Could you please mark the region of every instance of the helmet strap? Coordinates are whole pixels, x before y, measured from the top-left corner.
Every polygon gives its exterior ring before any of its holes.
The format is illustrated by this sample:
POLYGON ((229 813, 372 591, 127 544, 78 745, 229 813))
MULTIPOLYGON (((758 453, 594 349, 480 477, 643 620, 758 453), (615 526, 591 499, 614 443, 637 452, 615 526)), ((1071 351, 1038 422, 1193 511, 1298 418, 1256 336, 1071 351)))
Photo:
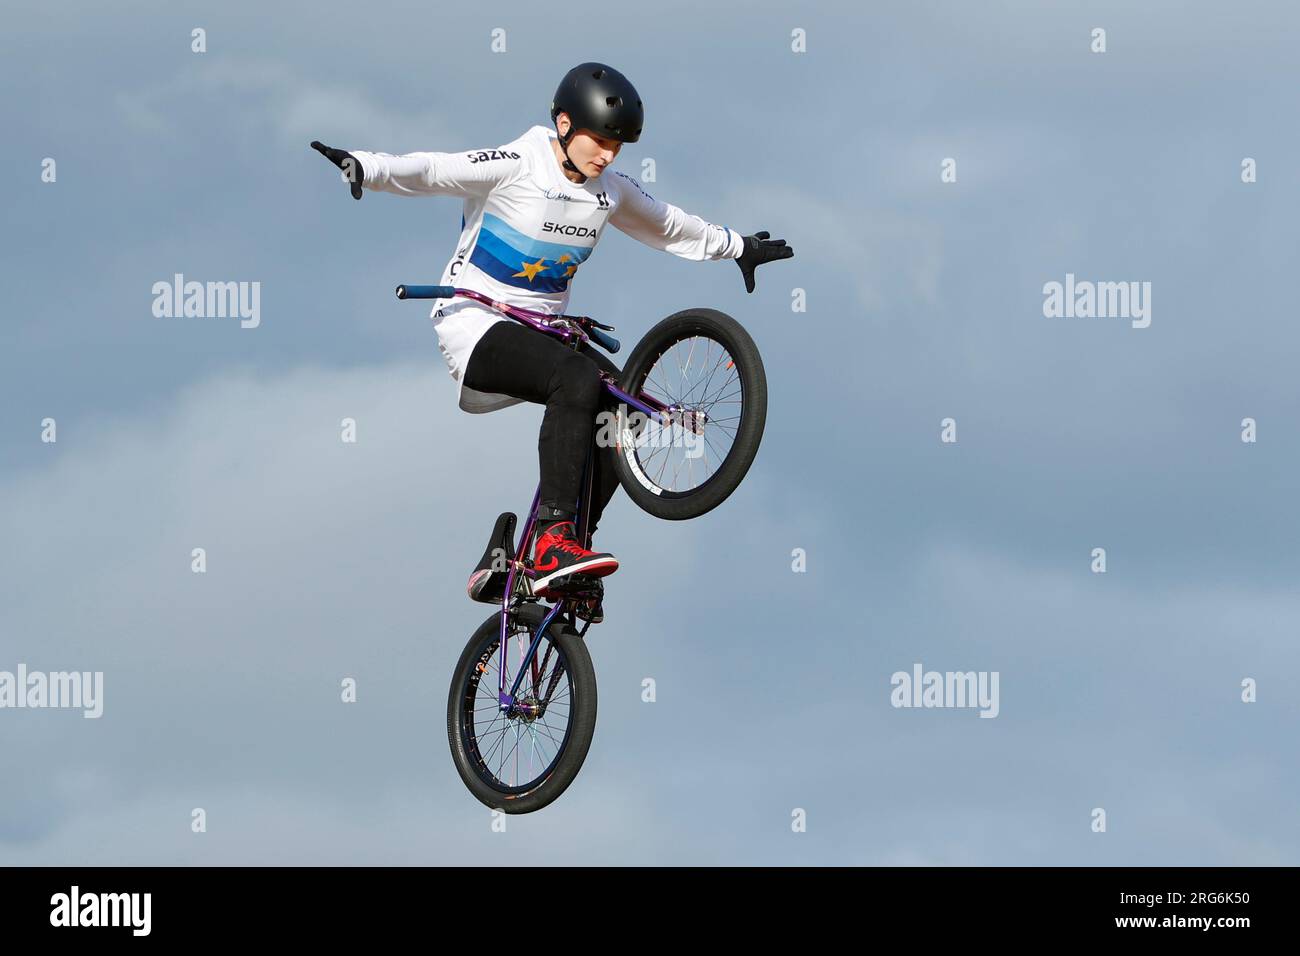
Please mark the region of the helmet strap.
POLYGON ((567 148, 569 142, 576 131, 576 127, 571 124, 570 129, 564 136, 557 137, 565 157, 565 162, 561 165, 565 168, 581 175, 584 181, 588 178, 578 169, 569 156, 567 148))

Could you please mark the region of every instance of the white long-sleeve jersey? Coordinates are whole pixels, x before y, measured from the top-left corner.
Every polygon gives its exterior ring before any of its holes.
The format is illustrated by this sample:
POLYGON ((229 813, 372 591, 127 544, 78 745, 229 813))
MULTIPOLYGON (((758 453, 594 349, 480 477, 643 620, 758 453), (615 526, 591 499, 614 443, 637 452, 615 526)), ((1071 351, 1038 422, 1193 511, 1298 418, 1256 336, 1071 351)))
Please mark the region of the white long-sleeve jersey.
MULTIPOLYGON (((463 197, 462 231, 456 250, 439 283, 473 289, 497 300, 551 314, 565 312, 574 275, 591 254, 607 223, 650 246, 690 260, 736 259, 743 253, 743 237, 736 231, 706 221, 648 195, 634 179, 611 169, 578 185, 567 179, 551 145, 557 133, 539 124, 503 147, 453 153, 417 152, 399 156, 350 149, 362 168, 365 188, 406 196, 447 195, 463 197)), ((517 398, 465 388, 462 379, 474 346, 493 323, 510 320, 470 299, 435 300, 430 318, 435 319, 440 348, 458 388, 458 405, 467 412, 488 412, 519 403, 517 398)))

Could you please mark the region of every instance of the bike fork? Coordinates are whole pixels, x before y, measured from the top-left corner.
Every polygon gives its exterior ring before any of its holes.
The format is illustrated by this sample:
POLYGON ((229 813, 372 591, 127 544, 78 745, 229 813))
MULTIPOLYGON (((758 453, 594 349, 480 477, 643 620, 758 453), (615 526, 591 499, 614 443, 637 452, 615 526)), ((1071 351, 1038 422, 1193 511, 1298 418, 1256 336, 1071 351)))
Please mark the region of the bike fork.
MULTIPOLYGON (((508 620, 518 575, 522 574, 523 563, 535 528, 541 488, 540 483, 530 506, 529 516, 507 578, 500 617, 500 656, 498 696, 500 710, 508 713, 513 707, 525 673, 531 670, 534 683, 540 678, 541 672, 536 660, 537 649, 548 627, 564 608, 567 602, 562 599, 552 607, 538 628, 519 667, 508 693, 505 687, 506 666, 508 650, 508 620)), ((590 504, 594 474, 591 443, 588 443, 583 482, 578 503, 578 540, 584 543, 590 514, 590 504)), ((580 635, 584 635, 591 622, 587 622, 580 635)), ((559 673, 558 668, 552 679, 552 688, 559 673)))

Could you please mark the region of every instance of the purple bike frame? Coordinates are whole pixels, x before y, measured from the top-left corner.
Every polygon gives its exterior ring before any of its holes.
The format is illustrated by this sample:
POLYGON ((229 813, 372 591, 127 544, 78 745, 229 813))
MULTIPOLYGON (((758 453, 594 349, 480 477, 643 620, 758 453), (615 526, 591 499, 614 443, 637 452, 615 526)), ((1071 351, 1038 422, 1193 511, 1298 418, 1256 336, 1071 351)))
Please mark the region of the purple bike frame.
MULTIPOLYGON (((601 331, 614 329, 585 316, 542 313, 495 300, 474 290, 442 286, 417 286, 399 285, 396 291, 399 299, 419 298, 424 299, 460 297, 471 299, 538 331, 558 338, 575 349, 583 342, 592 341, 612 352, 618 351, 619 343, 601 331)), ((501 711, 509 713, 516 705, 516 697, 526 671, 531 670, 534 687, 539 682, 543 668, 538 665, 536 654, 543 636, 553 620, 569 604, 568 599, 558 601, 547 614, 538 628, 509 690, 505 686, 507 643, 507 622, 520 573, 531 580, 537 577, 536 572, 524 565, 529 543, 535 527, 540 495, 539 482, 516 552, 511 561, 501 605, 500 629, 499 706, 501 711)), ((635 397, 622 390, 608 373, 602 370, 599 374, 605 390, 619 401, 663 424, 676 409, 646 395, 635 397)), ((589 449, 578 503, 579 509, 577 528, 578 539, 583 542, 589 517, 593 468, 589 449)), ((547 697, 559 675, 558 671, 553 675, 547 697)), ((532 705, 520 704, 520 712, 526 712, 532 705)))

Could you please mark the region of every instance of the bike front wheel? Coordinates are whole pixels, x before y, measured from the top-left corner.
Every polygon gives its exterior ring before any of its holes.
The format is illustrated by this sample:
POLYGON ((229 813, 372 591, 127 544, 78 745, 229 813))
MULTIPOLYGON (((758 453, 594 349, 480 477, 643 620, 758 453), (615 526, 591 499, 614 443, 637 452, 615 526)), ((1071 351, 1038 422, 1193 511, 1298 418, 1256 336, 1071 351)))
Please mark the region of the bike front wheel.
POLYGON ((449 742, 454 763, 470 792, 488 807, 516 815, 541 809, 559 797, 576 778, 590 747, 596 719, 597 698, 595 672, 584 640, 558 617, 552 621, 527 668, 509 712, 501 709, 499 701, 500 674, 504 669, 507 694, 547 609, 535 604, 525 604, 509 612, 504 659, 499 630, 501 612, 492 615, 475 631, 457 663, 449 694, 447 722, 449 742))
POLYGON ((738 487, 755 458, 766 423, 767 385, 762 361, 755 343, 738 321, 719 311, 700 308, 681 311, 660 321, 635 347, 623 370, 619 386, 630 395, 654 401, 668 409, 666 424, 650 420, 625 404, 619 405, 615 462, 620 482, 631 499, 646 512, 671 521, 695 518, 717 507, 738 487))

